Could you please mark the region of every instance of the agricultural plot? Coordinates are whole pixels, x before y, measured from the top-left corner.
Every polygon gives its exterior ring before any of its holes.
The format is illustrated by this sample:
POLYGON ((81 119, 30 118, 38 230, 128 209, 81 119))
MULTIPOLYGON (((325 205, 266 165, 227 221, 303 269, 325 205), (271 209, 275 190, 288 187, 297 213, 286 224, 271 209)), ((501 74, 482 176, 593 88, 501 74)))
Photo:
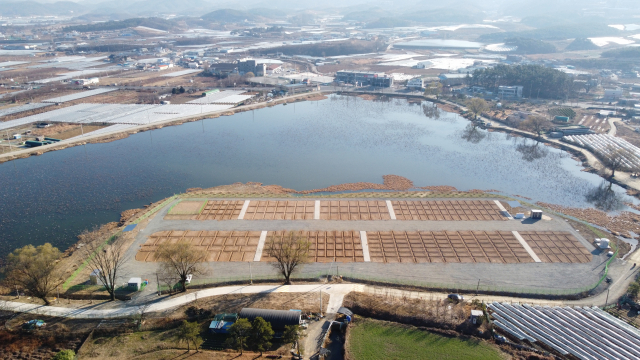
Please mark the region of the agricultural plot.
POLYGON ((156 261, 155 254, 160 244, 167 243, 175 243, 179 241, 188 241, 199 249, 200 251, 207 252, 207 261, 216 261, 220 262, 229 261, 253 261, 260 239, 261 231, 163 231, 152 234, 141 247, 135 257, 137 261, 156 261))
POLYGON ((505 358, 498 350, 490 345, 479 340, 454 337, 447 337, 428 332, 414 327, 397 324, 385 323, 367 319, 358 319, 352 328, 346 347, 349 357, 355 360, 400 359, 431 360, 445 359, 450 360, 499 360, 505 358))
POLYGON ((112 125, 93 131, 87 132, 81 135, 75 136, 66 140, 74 140, 84 138, 84 137, 110 133, 126 131, 135 127, 137 125, 117 124, 116 125, 112 125))
POLYGON ((476 200, 472 201, 392 201, 395 214, 398 220, 507 220, 500 212, 500 210, 494 201, 484 200, 476 200))
POLYGON ((601 134, 591 134, 587 135, 575 135, 565 136, 564 139, 569 142, 585 148, 603 157, 609 157, 619 150, 623 151, 616 155, 621 157, 623 161, 623 168, 630 170, 640 168, 640 149, 623 139, 609 135, 601 134))
POLYGON ((37 122, 55 122, 85 124, 93 123, 143 125, 176 119, 224 110, 232 107, 228 105, 204 105, 197 107, 189 105, 154 105, 132 104, 80 104, 9 121, 0 123, 0 130, 37 122))
POLYGON ((196 73, 198 73, 202 70, 196 69, 189 69, 185 70, 179 71, 174 72, 166 73, 160 76, 165 77, 177 77, 181 76, 196 73))
POLYGON ((20 61, 7 61, 3 62, 0 62, 0 67, 16 66, 19 65, 27 64, 30 62, 20 61))
POLYGON ((55 77, 37 80, 33 82, 41 84, 59 81, 66 80, 74 78, 83 78, 95 74, 108 72, 110 71, 121 70, 121 68, 116 66, 110 66, 96 69, 87 69, 64 73, 55 77))
POLYGON ((52 106, 52 104, 44 103, 31 103, 29 104, 28 104, 17 106, 12 107, 0 110, 0 117, 1 117, 18 113, 37 109, 49 106, 52 106))
POLYGON ((76 93, 64 96, 49 99, 41 101, 44 103, 62 103, 84 98, 119 90, 118 88, 100 88, 96 89, 90 90, 76 93))
POLYGON ((206 202, 200 201, 181 201, 169 210, 168 214, 184 215, 188 215, 195 214, 196 215, 201 213, 206 202))
MULTIPOLYGON (((534 259, 512 232, 470 231, 423 232, 409 231, 298 231, 299 235, 310 243, 310 261, 318 263, 337 262, 422 263, 533 263, 534 259), (361 236, 366 233, 366 240, 361 236)), ((197 246, 199 250, 207 252, 209 261, 257 261, 270 262, 275 260, 262 251, 265 245, 272 236, 285 234, 283 231, 163 231, 152 234, 141 248, 136 256, 137 261, 155 261, 154 253, 160 244, 166 242, 188 241, 197 246)), ((581 254, 576 254, 544 258, 542 262, 584 263, 590 261, 587 251, 568 233, 527 232, 526 236, 530 239, 538 239, 555 237, 561 241, 567 241, 569 248, 575 247, 581 254)), ((183 207, 176 210, 177 206, 172 209, 179 213, 198 212, 202 202, 182 202, 183 207)), ((238 204, 226 204, 229 209, 238 204)), ((541 249, 534 244, 536 251, 541 249)))
POLYGON ((526 242, 536 254, 542 262, 582 263, 590 262, 591 257, 591 253, 573 236, 567 233, 557 232, 534 232, 520 231, 519 233, 526 242))
POLYGON ((506 220, 507 218, 502 215, 498 206, 494 201, 481 200, 459 201, 454 200, 440 201, 392 201, 368 200, 292 200, 288 201, 282 200, 261 201, 251 200, 213 200, 208 202, 202 213, 195 219, 202 220, 311 220, 389 220, 393 219, 400 220, 461 221, 477 221, 506 220), (246 204, 246 208, 241 219, 240 214, 246 204))
POLYGON ((596 307, 545 307, 503 303, 494 302, 488 305, 496 327, 513 337, 520 340, 525 340, 531 343, 542 343, 553 349, 564 356, 570 355, 579 359, 640 359, 640 346, 637 345, 640 340, 640 331, 596 307))
POLYGON ((235 105, 253 97, 255 95, 242 95, 244 91, 227 90, 215 93, 187 102, 187 104, 222 104, 235 105))

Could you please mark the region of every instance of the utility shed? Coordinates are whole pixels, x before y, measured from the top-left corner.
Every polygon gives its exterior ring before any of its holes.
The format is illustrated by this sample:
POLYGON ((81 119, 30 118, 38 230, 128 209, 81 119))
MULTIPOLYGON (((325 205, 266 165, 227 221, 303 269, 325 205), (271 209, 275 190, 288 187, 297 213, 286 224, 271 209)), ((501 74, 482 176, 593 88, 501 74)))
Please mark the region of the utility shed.
POLYGON ((243 308, 239 314, 239 318, 243 318, 247 319, 251 322, 258 317, 262 317, 263 319, 271 324, 272 328, 275 332, 284 332, 285 326, 298 325, 300 324, 301 316, 301 312, 297 311, 275 310, 251 308, 243 308))

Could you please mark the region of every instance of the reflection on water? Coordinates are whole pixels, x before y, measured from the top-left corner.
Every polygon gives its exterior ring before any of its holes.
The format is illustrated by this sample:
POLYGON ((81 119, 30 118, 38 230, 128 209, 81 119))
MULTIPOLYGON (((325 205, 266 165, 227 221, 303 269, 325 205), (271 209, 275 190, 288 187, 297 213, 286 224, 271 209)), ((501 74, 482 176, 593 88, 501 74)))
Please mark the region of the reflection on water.
POLYGON ((548 149, 546 146, 535 140, 531 140, 527 138, 523 138, 518 142, 518 138, 514 138, 516 145, 515 150, 522 154, 522 159, 529 162, 546 157, 549 153, 548 149))
POLYGON ((596 208, 608 212, 620 210, 625 208, 623 195, 615 192, 612 188, 613 184, 605 180, 603 180, 600 185, 589 191, 585 196, 586 201, 592 204, 596 208))
POLYGON ((440 109, 433 103, 426 103, 422 105, 422 110, 424 114, 427 118, 434 119, 439 119, 440 117, 440 109))
POLYGON ((489 133, 478 128, 478 126, 474 123, 469 123, 462 132, 461 138, 471 143, 476 144, 486 138, 489 133))
MULTIPOLYGON (((571 206, 591 206, 584 197, 602 181, 597 175, 581 172, 580 164, 561 151, 518 138, 514 140, 468 127, 469 122, 458 115, 434 109, 432 103, 410 103, 402 99, 385 97, 375 102, 356 97, 331 96, 326 100, 274 107, 154 130, 150 134, 140 133, 118 141, 75 147, 0 164, 0 254, 28 243, 39 244, 49 241, 62 248, 71 245, 82 230, 111 221, 118 221, 120 211, 139 207, 194 187, 207 187, 251 181, 280 185, 299 190, 315 189, 350 182, 381 182, 384 174, 396 174, 413 180, 416 186, 449 185, 461 190, 478 189, 498 189, 507 194, 517 194, 541 201, 571 206), (534 154, 523 157, 522 149, 527 148, 534 154), (541 150, 548 153, 543 157, 537 156, 541 150), (466 131, 467 139, 460 138, 466 131)), ((625 199, 630 199, 619 186, 613 185, 610 189, 625 199)))

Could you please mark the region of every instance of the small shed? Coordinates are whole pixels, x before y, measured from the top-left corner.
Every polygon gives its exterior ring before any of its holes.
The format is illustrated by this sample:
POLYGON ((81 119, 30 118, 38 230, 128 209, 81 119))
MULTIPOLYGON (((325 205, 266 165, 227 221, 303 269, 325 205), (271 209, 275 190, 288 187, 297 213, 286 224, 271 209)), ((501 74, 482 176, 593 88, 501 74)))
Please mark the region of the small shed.
POLYGON ((251 308, 243 308, 239 314, 239 318, 244 318, 252 322, 255 318, 260 317, 271 324, 272 328, 275 332, 282 332, 285 330, 285 326, 300 325, 301 319, 301 312, 297 311, 275 310, 251 308))
POLYGON ((142 279, 138 277, 133 277, 135 278, 130 278, 128 282, 127 281, 128 289, 128 290, 137 291, 139 291, 141 287, 142 281, 142 279))
POLYGON ((478 318, 479 319, 482 318, 484 315, 483 311, 479 310, 471 310, 470 320, 472 324, 478 324, 479 322, 478 318))
POLYGON ((98 283, 98 277, 100 273, 100 270, 98 269, 94 269, 91 273, 89 278, 90 280, 90 284, 93 285, 97 285, 98 283))
POLYGON ((542 219, 542 212, 541 210, 537 210, 533 209, 535 210, 531 210, 531 218, 534 219, 542 219))

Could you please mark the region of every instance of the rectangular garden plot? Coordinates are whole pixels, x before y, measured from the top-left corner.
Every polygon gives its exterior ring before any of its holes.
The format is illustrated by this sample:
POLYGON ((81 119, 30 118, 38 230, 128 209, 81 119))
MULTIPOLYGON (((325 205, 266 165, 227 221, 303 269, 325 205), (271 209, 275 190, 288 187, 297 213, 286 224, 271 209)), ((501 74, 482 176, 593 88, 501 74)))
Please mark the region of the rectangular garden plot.
POLYGON ((253 261, 260 237, 261 231, 163 231, 152 234, 142 246, 136 255, 136 260, 141 261, 157 261, 155 254, 159 245, 166 242, 173 243, 180 241, 188 241, 202 251, 207 253, 207 261, 253 261))
POLYGON ((533 232, 521 231, 519 233, 539 258, 543 262, 581 263, 586 263, 591 261, 591 254, 571 233, 549 231, 545 232, 533 232))
POLYGON ((467 220, 465 221, 486 220, 507 220, 501 213, 500 210, 493 200, 470 200, 466 201, 458 200, 437 201, 417 200, 413 201, 391 201, 397 220, 429 220, 433 221, 437 220, 456 221, 467 220))
POLYGON ((265 219, 270 220, 314 220, 314 213, 315 201, 277 201, 254 200, 250 201, 243 219, 250 220, 261 220, 265 219))
MULTIPOLYGON (((299 234, 311 243, 309 261, 322 263, 333 262, 363 262, 364 260, 360 235, 359 231, 300 231, 299 234)), ((262 254, 261 261, 275 261, 275 259, 269 257, 266 250, 268 246, 265 246, 265 250, 262 254)), ((274 234, 282 235, 285 232, 276 232, 268 231, 266 239, 267 244, 274 234)))
POLYGON ((214 201, 208 201, 204 208, 197 218, 199 220, 237 220, 240 213, 244 203, 244 200, 216 200, 214 201))
POLYGON ((387 232, 367 232, 369 254, 372 262, 403 263, 447 262, 468 263, 526 263, 533 262, 533 260, 511 232, 456 231, 430 232, 426 231, 408 232, 389 231, 387 232))
POLYGON ((385 201, 381 201, 363 200, 359 201, 355 200, 335 200, 331 201, 320 201, 320 220, 389 220, 391 219, 387 205, 385 201))

